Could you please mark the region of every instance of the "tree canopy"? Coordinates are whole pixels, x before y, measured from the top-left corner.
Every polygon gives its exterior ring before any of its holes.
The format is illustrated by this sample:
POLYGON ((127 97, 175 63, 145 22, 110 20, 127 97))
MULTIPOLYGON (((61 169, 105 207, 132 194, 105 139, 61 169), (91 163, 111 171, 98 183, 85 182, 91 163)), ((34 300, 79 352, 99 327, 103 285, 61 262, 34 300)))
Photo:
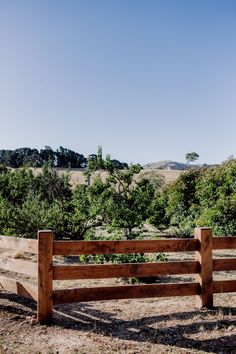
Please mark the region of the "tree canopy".
MULTIPOLYGON (((34 148, 33 149, 26 147, 13 150, 0 150, 0 164, 14 168, 17 168, 25 166, 36 167, 42 167, 46 163, 50 163, 53 167, 62 168, 86 168, 88 163, 88 159, 97 159, 97 154, 92 154, 85 158, 84 155, 63 147, 61 146, 55 151, 49 146, 44 146, 46 148, 38 150, 34 148)), ((126 163, 116 160, 112 160, 112 162, 117 168, 122 169, 129 167, 126 163)))
POLYGON ((188 163, 193 162, 199 159, 199 154, 195 152, 190 152, 192 153, 187 153, 185 156, 185 158, 187 162, 188 163))

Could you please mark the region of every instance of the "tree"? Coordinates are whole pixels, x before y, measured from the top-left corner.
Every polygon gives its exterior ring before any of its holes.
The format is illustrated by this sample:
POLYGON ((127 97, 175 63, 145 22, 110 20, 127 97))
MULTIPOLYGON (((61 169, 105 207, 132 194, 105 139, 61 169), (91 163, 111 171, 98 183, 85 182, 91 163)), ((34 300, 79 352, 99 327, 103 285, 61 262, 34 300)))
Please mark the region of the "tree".
POLYGON ((88 169, 85 173, 88 187, 88 193, 93 196, 92 203, 94 209, 95 204, 98 215, 103 222, 113 228, 123 229, 125 236, 130 240, 133 236, 133 228, 139 228, 147 219, 149 215, 149 211, 155 192, 154 185, 146 178, 139 179, 135 178, 142 169, 140 165, 133 165, 129 166, 124 170, 120 170, 118 165, 113 163, 113 161, 108 154, 104 160, 102 154, 102 148, 99 146, 96 158, 89 159, 88 169), (107 176, 104 182, 101 178, 101 176, 94 173, 100 170, 106 171, 107 176))
POLYGON ((49 166, 49 164, 44 166, 43 171, 35 176, 30 168, 10 169, 0 165, 0 234, 14 235, 18 235, 26 237, 36 237, 38 229, 53 229, 57 238, 68 234, 69 227, 69 220, 71 208, 72 189, 69 183, 69 174, 60 174, 49 166))
POLYGON ((199 154, 198 154, 195 152, 190 152, 192 153, 187 153, 185 156, 185 158, 187 162, 188 163, 193 162, 199 159, 199 154))

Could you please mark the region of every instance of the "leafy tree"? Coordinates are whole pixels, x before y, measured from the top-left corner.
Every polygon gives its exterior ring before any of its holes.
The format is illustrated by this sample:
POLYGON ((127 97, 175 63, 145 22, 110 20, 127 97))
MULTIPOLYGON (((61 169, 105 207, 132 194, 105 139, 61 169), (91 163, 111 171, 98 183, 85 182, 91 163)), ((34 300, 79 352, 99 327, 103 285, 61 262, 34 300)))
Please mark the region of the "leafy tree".
POLYGON ((236 160, 230 160, 218 166, 198 169, 191 169, 180 175, 178 179, 158 192, 154 200, 150 220, 155 226, 172 227, 182 235, 189 236, 193 234, 193 228, 196 226, 207 226, 212 228, 215 235, 236 235, 236 160))
POLYGON ((196 194, 199 200, 201 212, 197 220, 197 223, 202 226, 207 226, 212 227, 216 235, 235 235, 236 231, 236 160, 232 160, 215 167, 209 168, 198 182, 196 188, 196 194))
POLYGON ((198 154, 195 152, 190 152, 192 153, 187 153, 185 156, 185 158, 187 162, 188 163, 193 162, 199 159, 199 154, 198 154))
POLYGON ((0 194, 5 200, 13 205, 20 205, 25 199, 29 193, 32 189, 34 181, 34 177, 32 171, 29 169, 24 168, 16 170, 12 170, 3 168, 0 174, 0 194))
POLYGON ((98 178, 93 181, 92 185, 78 185, 75 189, 72 199, 72 210, 70 214, 70 237, 73 239, 84 239, 89 231, 99 226, 102 226, 104 221, 103 216, 103 208, 105 204, 105 199, 107 195, 106 185, 98 178))
POLYGON ((54 201, 60 202, 62 207, 65 201, 71 199, 72 192, 70 182, 70 177, 69 172, 60 173, 48 163, 43 166, 41 173, 36 176, 35 175, 33 189, 36 193, 40 195, 42 200, 47 200, 50 204, 54 201))
POLYGON ((150 208, 150 212, 148 220, 151 224, 155 226, 159 229, 166 229, 170 224, 170 218, 166 211, 168 204, 168 187, 166 187, 162 190, 157 192, 153 200, 150 208))
POLYGON ((43 163, 49 163, 49 161, 52 166, 55 166, 56 162, 56 155, 52 148, 49 146, 45 146, 45 148, 40 150, 40 155, 42 159, 43 163))
POLYGON ((160 228, 176 227, 180 229, 180 234, 185 235, 190 235, 193 233, 193 229, 200 212, 200 203, 197 195, 196 194, 196 189, 197 183, 204 171, 204 169, 190 169, 180 175, 176 181, 164 187, 157 195, 153 203, 152 214, 150 220, 151 223, 160 228))
POLYGON ((154 194, 154 186, 145 178, 138 180, 134 178, 141 170, 141 165, 133 165, 124 170, 120 170, 113 164, 109 154, 104 160, 102 154, 102 149, 100 146, 96 158, 89 159, 88 169, 85 174, 88 185, 93 191, 93 202, 96 206, 100 217, 105 223, 114 228, 122 228, 126 237, 131 239, 133 236, 132 232, 134 228, 141 226, 148 217, 149 210, 154 194), (101 177, 97 176, 93 184, 92 182, 95 172, 99 170, 106 171, 107 177, 105 181, 102 181, 101 177), (99 190, 94 189, 94 185, 99 187, 99 190))
POLYGON ((44 167, 42 174, 35 176, 31 170, 26 168, 11 170, 4 167, 0 168, 0 232, 4 234, 11 234, 36 237, 37 230, 52 227, 55 231, 56 236, 61 236, 68 228, 68 214, 70 210, 70 200, 72 192, 68 181, 68 177, 58 174, 48 165, 44 167))

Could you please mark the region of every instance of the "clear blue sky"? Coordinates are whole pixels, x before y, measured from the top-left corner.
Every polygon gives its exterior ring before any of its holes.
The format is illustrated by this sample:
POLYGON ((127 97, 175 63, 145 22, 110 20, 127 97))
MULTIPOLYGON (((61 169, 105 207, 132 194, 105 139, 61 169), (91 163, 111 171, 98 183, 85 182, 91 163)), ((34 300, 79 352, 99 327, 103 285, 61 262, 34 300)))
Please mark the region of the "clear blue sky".
POLYGON ((98 145, 102 145, 104 152, 124 161, 145 163, 166 159, 184 161, 186 152, 197 151, 200 156, 200 162, 220 162, 236 151, 236 1, 222 0, 66 0, 16 1, 0 0, 0 148, 34 147, 39 148, 49 145, 55 149, 61 145, 85 154, 95 153, 98 145))

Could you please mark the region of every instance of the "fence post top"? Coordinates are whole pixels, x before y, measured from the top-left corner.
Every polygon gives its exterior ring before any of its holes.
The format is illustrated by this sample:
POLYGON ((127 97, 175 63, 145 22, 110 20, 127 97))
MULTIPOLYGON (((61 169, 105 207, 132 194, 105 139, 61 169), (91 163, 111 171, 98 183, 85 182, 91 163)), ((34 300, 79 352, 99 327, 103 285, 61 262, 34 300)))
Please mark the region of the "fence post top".
POLYGON ((41 233, 53 233, 53 231, 51 230, 38 230, 38 234, 41 233))
POLYGON ((194 229, 194 238, 197 239, 201 239, 210 238, 208 237, 212 238, 213 234, 212 233, 212 229, 208 227, 198 227, 194 229))
POLYGON ((195 230, 211 230, 211 228, 209 227, 196 227, 195 230))
POLYGON ((43 236, 43 238, 48 237, 53 238, 54 236, 54 234, 52 230, 38 230, 37 235, 38 239, 41 239, 43 236))

